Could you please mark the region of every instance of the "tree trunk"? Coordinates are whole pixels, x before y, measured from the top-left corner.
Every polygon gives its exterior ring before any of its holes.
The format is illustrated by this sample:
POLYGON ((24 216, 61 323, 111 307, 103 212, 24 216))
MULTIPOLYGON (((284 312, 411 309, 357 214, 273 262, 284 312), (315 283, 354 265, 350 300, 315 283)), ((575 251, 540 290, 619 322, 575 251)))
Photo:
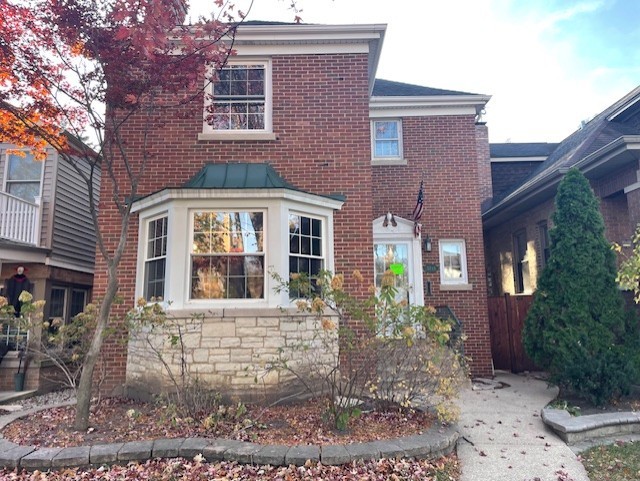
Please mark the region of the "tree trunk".
POLYGON ((111 308, 115 299, 119 286, 116 270, 116 264, 112 262, 108 268, 108 283, 104 298, 101 303, 96 322, 96 327, 91 344, 85 358, 77 390, 77 398, 76 415, 74 423, 74 429, 81 431, 86 431, 89 426, 89 422, 90 404, 92 392, 94 370, 101 352, 105 330, 107 326, 110 314, 111 308))

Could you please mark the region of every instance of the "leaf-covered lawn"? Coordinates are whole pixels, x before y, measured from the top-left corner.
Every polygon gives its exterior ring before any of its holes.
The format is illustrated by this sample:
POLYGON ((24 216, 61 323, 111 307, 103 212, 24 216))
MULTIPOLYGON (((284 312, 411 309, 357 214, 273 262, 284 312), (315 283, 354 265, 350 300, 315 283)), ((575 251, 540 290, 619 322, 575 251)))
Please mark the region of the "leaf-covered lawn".
POLYGON ((187 481, 232 480, 296 481, 309 480, 340 481, 383 481, 458 481, 460 473, 457 458, 452 455, 434 461, 390 460, 384 459, 379 461, 363 463, 354 463, 343 466, 324 466, 320 464, 309 464, 303 467, 280 467, 241 465, 234 463, 208 463, 182 459, 154 460, 143 463, 131 463, 126 466, 115 466, 87 470, 69 469, 45 473, 35 472, 0 470, 0 479, 26 481, 122 480, 187 481))
POLYGON ((640 477, 640 442, 632 442, 624 443, 620 442, 613 445, 605 446, 600 446, 592 448, 581 455, 582 461, 587 471, 591 481, 637 481, 640 477))
POLYGON ((429 428, 433 421, 431 416, 421 412, 372 412, 363 414, 352 422, 348 433, 338 433, 322 418, 326 406, 320 401, 311 401, 297 405, 275 406, 266 408, 258 406, 243 408, 239 414, 236 407, 227 408, 223 416, 219 412, 205 413, 197 420, 178 416, 170 407, 152 403, 142 403, 123 399, 111 398, 104 400, 93 409, 90 421, 91 428, 86 432, 75 431, 71 428, 75 412, 73 407, 48 409, 9 424, 1 433, 5 438, 22 445, 34 445, 40 447, 63 447, 162 438, 195 437, 222 437, 266 444, 313 444, 317 445, 372 441, 419 433, 429 428))

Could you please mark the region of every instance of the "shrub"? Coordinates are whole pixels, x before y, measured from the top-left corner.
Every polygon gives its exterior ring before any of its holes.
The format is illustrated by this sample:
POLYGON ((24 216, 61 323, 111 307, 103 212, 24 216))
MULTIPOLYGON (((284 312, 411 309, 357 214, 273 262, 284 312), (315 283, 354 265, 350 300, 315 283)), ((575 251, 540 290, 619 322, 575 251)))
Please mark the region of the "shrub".
POLYGON ((571 169, 565 176, 558 189, 553 217, 554 226, 550 232, 551 241, 550 258, 540 277, 533 303, 526 318, 523 339, 527 352, 540 367, 548 370, 553 381, 598 404, 627 393, 636 372, 626 342, 628 331, 622 298, 616 284, 615 256, 604 235, 604 222, 598 208, 598 202, 585 177, 576 169, 571 169))
MULTIPOLYGON (((328 415, 335 427, 341 430, 346 429, 350 420, 359 415, 359 404, 365 398, 369 398, 381 409, 406 409, 417 403, 433 406, 442 420, 450 421, 456 418, 456 410, 453 401, 461 384, 466 377, 466 363, 461 353, 450 345, 451 324, 447 321, 437 318, 432 307, 410 306, 403 302, 397 302, 394 275, 391 271, 386 271, 379 293, 372 287, 368 298, 358 299, 343 289, 344 276, 324 271, 314 281, 296 274, 287 282, 274 273, 280 290, 305 294, 307 298, 297 301, 297 309, 316 318, 312 337, 281 349, 279 357, 271 362, 271 369, 284 370, 292 374, 315 396, 328 396, 328 415), (318 352, 333 353, 333 356, 321 356, 318 352), (311 348, 318 345, 323 346, 321 350, 311 348)), ((354 279, 361 282, 362 278, 356 271, 354 279)))

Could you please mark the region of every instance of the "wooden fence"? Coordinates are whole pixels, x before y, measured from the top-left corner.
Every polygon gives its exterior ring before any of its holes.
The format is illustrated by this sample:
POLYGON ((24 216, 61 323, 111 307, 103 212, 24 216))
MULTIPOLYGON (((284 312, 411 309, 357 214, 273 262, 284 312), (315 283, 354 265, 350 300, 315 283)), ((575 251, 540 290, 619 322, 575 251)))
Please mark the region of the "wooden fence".
POLYGON ((533 296, 526 296, 522 295, 514 296, 507 294, 500 297, 489 297, 488 302, 491 339, 494 368, 514 372, 538 370, 536 366, 526 354, 522 341, 522 332, 527 312, 532 302, 533 296))

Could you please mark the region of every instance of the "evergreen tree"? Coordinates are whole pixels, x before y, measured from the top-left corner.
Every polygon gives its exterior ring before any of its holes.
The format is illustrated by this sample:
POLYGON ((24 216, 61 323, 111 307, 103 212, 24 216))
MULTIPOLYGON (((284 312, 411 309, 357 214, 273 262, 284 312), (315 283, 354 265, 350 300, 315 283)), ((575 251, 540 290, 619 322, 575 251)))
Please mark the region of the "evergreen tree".
POLYGON ((615 255, 604 235, 604 222, 598 207, 598 202, 585 177, 576 169, 570 169, 559 185, 553 217, 553 227, 550 232, 551 242, 550 258, 540 277, 537 291, 525 322, 523 339, 526 350, 536 364, 549 371, 552 380, 599 404, 626 393, 632 381, 634 371, 632 357, 624 345, 626 326, 623 300, 616 284, 615 255))

